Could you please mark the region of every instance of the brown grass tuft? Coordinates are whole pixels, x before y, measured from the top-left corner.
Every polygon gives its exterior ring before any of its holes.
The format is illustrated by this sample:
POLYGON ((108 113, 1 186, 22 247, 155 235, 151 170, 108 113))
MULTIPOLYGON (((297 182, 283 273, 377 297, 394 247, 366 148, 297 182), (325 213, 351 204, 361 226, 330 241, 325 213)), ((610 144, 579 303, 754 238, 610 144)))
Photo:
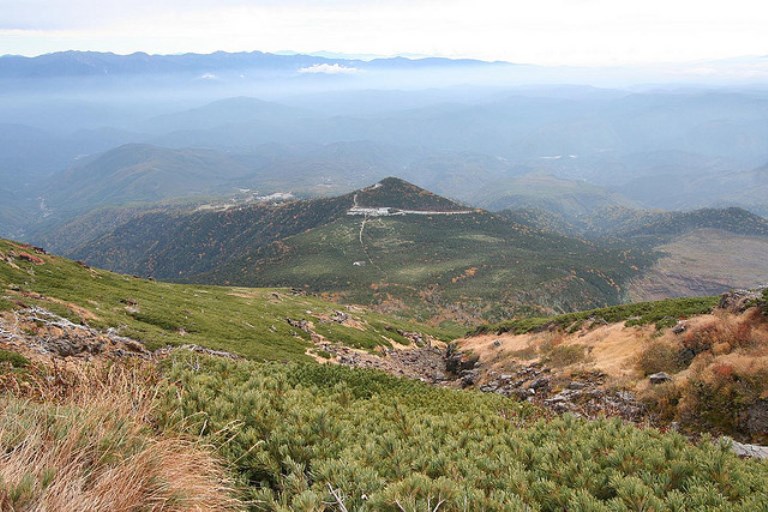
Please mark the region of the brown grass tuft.
POLYGON ((586 347, 583 345, 564 345, 560 344, 551 349, 546 355, 544 359, 546 363, 556 368, 560 368, 571 365, 588 361, 589 359, 586 352, 586 347))
POLYGON ((157 433, 152 427, 152 415, 158 377, 146 363, 133 366, 93 366, 51 370, 38 367, 27 375, 3 379, 4 388, 17 391, 0 399, 0 470, 0 510, 21 511, 169 511, 218 511, 235 510, 237 506, 227 485, 226 472, 208 448, 194 441, 157 433))

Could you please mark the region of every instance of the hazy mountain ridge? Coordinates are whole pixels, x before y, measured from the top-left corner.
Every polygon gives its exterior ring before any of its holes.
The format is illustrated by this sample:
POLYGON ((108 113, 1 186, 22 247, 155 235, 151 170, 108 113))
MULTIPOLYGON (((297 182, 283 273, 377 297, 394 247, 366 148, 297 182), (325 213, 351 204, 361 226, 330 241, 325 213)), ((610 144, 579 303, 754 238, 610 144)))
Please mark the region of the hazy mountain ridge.
POLYGON ((566 234, 576 234, 592 239, 608 239, 623 240, 629 243, 646 240, 652 243, 660 243, 678 235, 700 229, 711 229, 720 230, 737 235, 764 237, 768 236, 768 219, 740 207, 714 208, 705 208, 687 211, 669 211, 640 209, 617 205, 592 208, 587 214, 571 215, 563 213, 562 209, 554 210, 536 206, 505 209, 498 213, 510 219, 520 219, 520 223, 566 234))
POLYGON ((524 175, 491 182, 475 194, 472 202, 493 211, 498 211, 506 209, 536 208, 563 215, 570 218, 588 216, 597 210, 619 206, 627 208, 637 207, 637 204, 618 194, 601 187, 578 181, 560 179, 554 176, 541 173, 528 173, 524 175))
POLYGON ((299 54, 285 55, 266 53, 260 51, 231 53, 221 51, 210 54, 156 55, 139 52, 127 55, 87 51, 67 51, 47 54, 35 57, 27 57, 10 55, 0 56, 0 78, 42 78, 68 76, 95 76, 143 74, 196 74, 215 71, 227 71, 249 69, 285 70, 296 71, 301 68, 324 64, 336 64, 361 68, 380 69, 426 67, 478 66, 508 63, 491 63, 479 60, 435 58, 407 59, 402 57, 380 58, 368 61, 356 59, 332 58, 299 54))
POLYGON ((768 220, 739 207, 731 207, 723 209, 708 208, 687 212, 669 212, 656 214, 657 220, 653 220, 641 226, 617 231, 616 235, 629 237, 642 236, 649 236, 670 237, 694 230, 701 229, 718 229, 741 235, 764 237, 768 237, 768 220))
POLYGON ((165 199, 222 193, 234 189, 223 184, 250 173, 250 169, 235 159, 214 151, 198 149, 176 150, 141 144, 131 144, 122 146, 103 154, 96 156, 53 177, 45 193, 51 207, 62 211, 60 215, 70 215, 74 212, 83 212, 108 205, 112 206, 135 202, 157 202, 165 199))
MULTIPOLYGON (((130 200, 147 201, 203 194, 226 195, 238 187, 321 196, 347 192, 395 174, 418 185, 473 205, 494 209, 529 206, 580 211, 612 205, 673 210, 709 207, 740 206, 762 214, 768 213, 768 191, 763 168, 768 157, 768 101, 765 93, 757 89, 631 91, 573 88, 532 87, 507 90, 459 87, 437 89, 432 100, 428 90, 358 91, 359 108, 322 107, 323 93, 314 92, 261 99, 210 92, 208 101, 182 95, 172 100, 157 94, 138 95, 126 105, 120 96, 47 100, 48 93, 33 90, 17 102, 13 93, 0 101, 0 115, 12 122, 30 123, 0 128, 0 177, 29 178, 0 220, 15 233, 32 233, 42 213, 38 198, 68 186, 68 172, 100 153, 115 150, 125 144, 150 144, 179 151, 166 165, 189 165, 183 152, 216 151, 221 161, 209 176, 239 175, 233 183, 212 183, 196 175, 189 186, 158 194, 149 186, 144 194, 135 186, 130 200), (563 188, 561 194, 528 183, 532 195, 550 195, 550 201, 535 201, 515 193, 514 183, 526 189, 525 176, 548 175, 563 188), (392 109, 382 111, 379 102, 395 101, 392 109), (251 173, 247 177, 239 171, 244 165, 251 173), (501 192, 511 187, 506 200, 501 192)), ((95 205, 125 183, 104 181, 102 189, 93 191, 95 205)), ((112 172, 107 164, 101 172, 112 172)))

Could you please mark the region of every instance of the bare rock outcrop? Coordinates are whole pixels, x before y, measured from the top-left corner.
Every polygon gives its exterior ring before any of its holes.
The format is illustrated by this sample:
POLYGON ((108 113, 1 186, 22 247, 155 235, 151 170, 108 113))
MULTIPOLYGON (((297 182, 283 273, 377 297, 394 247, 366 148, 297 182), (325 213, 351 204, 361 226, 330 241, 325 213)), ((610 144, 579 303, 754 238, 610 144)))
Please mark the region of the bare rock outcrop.
POLYGON ((720 301, 718 305, 719 308, 735 313, 741 313, 750 307, 760 304, 764 298, 764 294, 768 287, 763 287, 754 289, 740 289, 732 290, 721 295, 720 301))
POLYGON ((63 317, 43 308, 35 306, 18 310, 0 317, 0 342, 25 352, 46 356, 69 358, 89 358, 94 356, 117 357, 129 356, 147 358, 151 357, 151 353, 141 342, 118 335, 113 328, 103 332, 83 324, 77 324, 63 317))

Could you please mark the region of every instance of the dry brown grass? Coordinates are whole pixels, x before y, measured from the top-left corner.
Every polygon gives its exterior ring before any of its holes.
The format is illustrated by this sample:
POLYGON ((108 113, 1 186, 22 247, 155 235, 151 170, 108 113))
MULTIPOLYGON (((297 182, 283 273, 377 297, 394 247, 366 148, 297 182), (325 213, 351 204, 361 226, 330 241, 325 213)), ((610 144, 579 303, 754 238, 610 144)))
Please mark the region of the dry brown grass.
POLYGON ((639 377, 635 362, 644 349, 655 332, 654 326, 627 327, 622 323, 602 325, 585 332, 572 333, 554 332, 530 333, 518 335, 510 333, 474 336, 458 340, 457 343, 462 350, 470 350, 479 355, 483 367, 503 373, 510 363, 527 363, 547 356, 552 350, 562 346, 580 347, 587 356, 579 363, 588 368, 604 372, 615 379, 630 377, 639 377))
POLYGON ((561 368, 566 366, 570 366, 575 364, 589 361, 585 346, 581 345, 565 345, 561 344, 555 346, 545 354, 544 360, 547 364, 555 368, 561 368))
POLYGON ((690 329, 684 335, 682 341, 684 347, 691 350, 696 354, 704 352, 710 352, 715 355, 722 355, 729 354, 737 350, 759 350, 765 347, 768 341, 768 326, 763 315, 756 307, 740 315, 733 315, 726 312, 720 312, 712 317, 709 321, 701 323, 690 329))
POLYGON ((198 442, 156 432, 151 423, 158 377, 147 363, 131 366, 93 366, 69 368, 37 368, 14 376, 3 375, 2 386, 13 391, 0 399, 0 503, 0 510, 17 511, 221 511, 238 509, 238 503, 231 498, 224 469, 209 449, 198 442))
POLYGON ((643 394, 644 399, 659 419, 679 422, 684 429, 693 432, 705 431, 729 435, 741 440, 763 443, 768 439, 766 432, 757 430, 749 424, 750 409, 768 395, 768 322, 759 310, 754 309, 738 315, 720 311, 688 323, 688 328, 682 336, 657 342, 649 346, 639 359, 639 366, 647 365, 646 372, 659 364, 673 363, 676 351, 690 367, 679 374, 674 383, 647 388, 643 394))
POLYGON ((667 341, 655 340, 648 344, 647 348, 639 355, 637 365, 643 376, 650 375, 659 372, 664 372, 672 374, 684 369, 680 354, 681 348, 678 344, 667 341))

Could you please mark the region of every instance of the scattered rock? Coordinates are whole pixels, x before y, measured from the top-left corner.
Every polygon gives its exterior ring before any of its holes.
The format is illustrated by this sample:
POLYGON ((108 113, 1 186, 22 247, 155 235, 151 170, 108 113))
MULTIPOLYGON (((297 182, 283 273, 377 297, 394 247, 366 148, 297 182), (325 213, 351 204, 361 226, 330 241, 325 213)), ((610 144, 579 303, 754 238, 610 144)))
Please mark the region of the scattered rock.
POLYGON ((753 306, 761 300, 766 287, 748 290, 742 289, 732 290, 723 294, 717 307, 736 313, 740 313, 753 306))
POLYGON ((477 370, 470 370, 463 373, 461 380, 461 387, 466 388, 471 386, 475 384, 479 376, 477 370))
POLYGON ((305 332, 310 333, 310 328, 309 323, 306 319, 295 320, 290 318, 286 318, 287 323, 293 327, 297 328, 305 332))
POLYGON ((413 332, 401 330, 400 328, 395 331, 401 336, 407 339, 412 343, 420 347, 431 343, 425 343, 424 337, 421 333, 417 332, 413 332))
POLYGON ((449 344, 445 352, 444 361, 446 371, 458 377, 462 377, 464 373, 475 369, 480 357, 474 354, 458 350, 454 344, 449 344))
POLYGON ((608 321, 603 318, 604 317, 594 316, 590 316, 588 320, 590 321, 591 326, 602 326, 609 325, 608 321))
POLYGON ((679 362, 685 367, 689 367, 696 355, 699 353, 692 348, 684 348, 679 351, 678 356, 679 362))
POLYGON ((151 353, 138 341, 118 336, 112 328, 103 333, 84 324, 76 324, 43 308, 34 306, 15 311, 13 321, 7 321, 0 316, 0 340, 10 341, 28 351, 42 355, 69 358, 76 357, 88 358, 98 355, 109 357, 137 356, 145 358, 151 357, 151 353))
POLYGON ((678 323, 672 328, 672 332, 675 334, 679 334, 683 333, 686 329, 686 325, 683 321, 678 321, 678 323))
MULTIPOLYGON (((551 369, 539 361, 525 365, 519 365, 506 369, 505 373, 499 374, 492 370, 485 373, 486 381, 482 381, 482 374, 476 379, 479 391, 498 394, 521 401, 531 402, 558 414, 567 413, 589 418, 595 418, 605 415, 619 416, 629 421, 641 421, 646 411, 634 394, 623 390, 603 389, 609 377, 600 370, 582 371, 571 375, 569 379, 555 376, 551 369)), ((475 372, 483 372, 479 368, 475 372)))
MULTIPOLYGON (((332 355, 337 363, 346 366, 361 368, 378 369, 389 373, 436 384, 445 384, 454 381, 461 386, 461 380, 456 381, 455 377, 446 372, 442 349, 432 347, 419 347, 411 349, 386 349, 377 354, 373 354, 359 350, 353 349, 344 345, 326 341, 315 344, 318 348, 332 355)), ((471 382, 466 386, 474 384, 474 375, 470 371, 461 377, 471 382)))
POLYGON ((764 435, 768 434, 768 399, 761 399, 747 409, 746 427, 750 433, 758 435, 764 435))
POLYGON ((187 344, 179 346, 162 348, 155 352, 158 355, 166 355, 178 351, 189 351, 202 354, 236 360, 242 358, 239 356, 225 351, 209 349, 195 344, 187 344))
POLYGON ((654 385, 657 385, 672 381, 671 376, 665 372, 659 372, 649 376, 650 383, 654 385))
POLYGON ((723 438, 731 442, 731 449, 736 455, 740 457, 762 459, 768 459, 768 447, 740 443, 728 438, 723 438))
POLYGON ((41 258, 33 255, 26 252, 20 252, 17 254, 17 258, 23 260, 30 262, 36 265, 44 265, 45 261, 41 258))
POLYGON ((342 324, 348 320, 350 316, 346 313, 341 311, 336 310, 332 316, 329 318, 333 321, 342 324))

